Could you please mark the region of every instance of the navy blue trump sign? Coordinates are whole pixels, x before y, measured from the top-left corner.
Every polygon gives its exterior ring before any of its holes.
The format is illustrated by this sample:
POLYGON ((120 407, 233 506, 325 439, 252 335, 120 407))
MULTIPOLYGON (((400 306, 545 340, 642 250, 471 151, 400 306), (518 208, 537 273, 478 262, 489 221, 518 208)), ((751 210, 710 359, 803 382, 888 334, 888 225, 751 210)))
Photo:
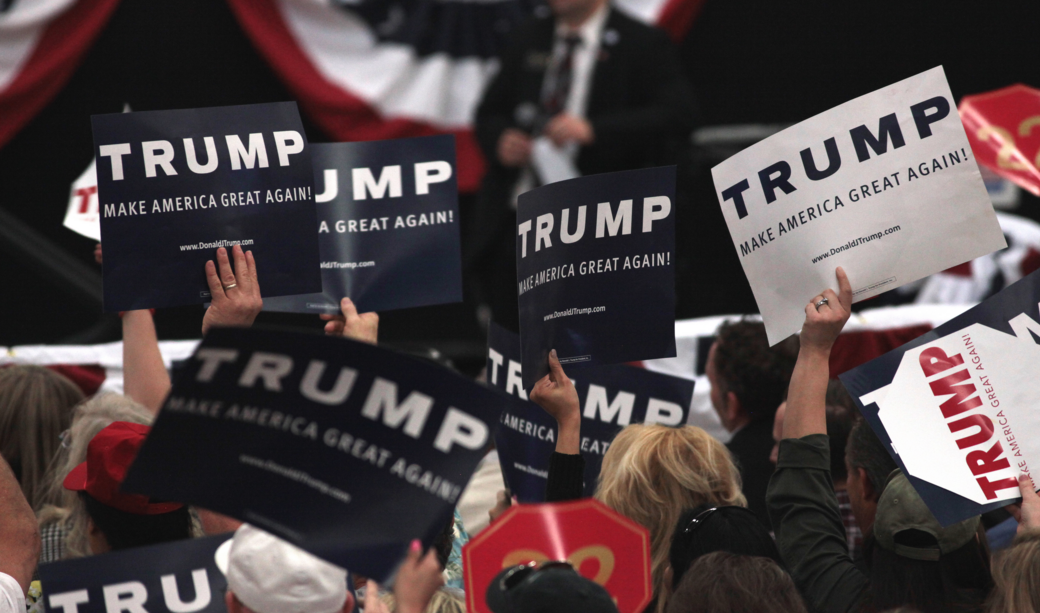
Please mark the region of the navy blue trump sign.
POLYGON ((606 364, 675 356, 674 322, 675 166, 671 166, 587 176, 551 184, 523 193, 518 199, 516 252, 524 389, 531 390, 535 382, 548 373, 547 356, 555 348, 562 364, 606 364))
POLYGON ((266 310, 312 313, 339 313, 341 298, 350 297, 360 311, 381 311, 462 301, 462 288, 454 136, 446 135, 395 140, 311 145, 315 182, 321 262, 322 292, 264 300, 266 310))
POLYGON ((429 544, 443 528, 470 477, 488 447, 503 401, 500 395, 433 363, 347 339, 280 332, 225 328, 210 332, 178 374, 167 399, 123 486, 156 498, 191 503, 249 522, 339 566, 382 581, 402 559, 412 538, 429 544))
POLYGON ((234 535, 229 533, 204 538, 183 540, 40 565, 39 573, 46 610, 50 613, 121 613, 125 611, 140 613, 223 613, 227 610, 225 604, 226 578, 216 565, 215 551, 234 535))
POLYGON ((945 526, 1020 500, 1019 475, 1031 476, 1034 490, 1039 482, 1036 471, 1040 463, 1040 393, 1037 383, 1040 373, 1040 271, 1035 272, 955 318, 903 346, 839 376, 863 414, 935 516, 945 526))
MULTIPOLYGON (((630 424, 639 423, 681 426, 687 423, 695 382, 625 365, 568 367, 567 373, 574 383, 582 411, 580 451, 585 460, 584 496, 593 496, 604 457, 618 431, 630 424)), ((505 480, 512 493, 523 503, 544 503, 550 457, 555 448, 557 431, 556 421, 528 398, 522 384, 520 340, 516 335, 492 323, 488 332, 487 374, 491 385, 513 397, 513 402, 502 411, 495 441, 505 480)))
POLYGON ((107 312, 208 302, 210 298, 204 270, 204 262, 214 258, 216 248, 238 245, 254 254, 264 297, 320 291, 321 284, 310 152, 295 102, 243 106, 96 115, 92 119, 97 165, 99 207, 104 258, 104 301, 107 312))

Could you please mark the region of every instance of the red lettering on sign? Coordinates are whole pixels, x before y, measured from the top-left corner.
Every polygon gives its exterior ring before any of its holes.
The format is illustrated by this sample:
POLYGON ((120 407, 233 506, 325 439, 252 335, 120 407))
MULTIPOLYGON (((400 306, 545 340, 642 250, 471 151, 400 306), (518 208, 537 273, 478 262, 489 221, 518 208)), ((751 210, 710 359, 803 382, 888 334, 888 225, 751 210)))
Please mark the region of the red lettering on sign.
POLYGON ((953 356, 949 356, 939 347, 932 347, 923 351, 918 359, 926 377, 930 377, 934 375, 964 363, 963 359, 958 353, 953 356))
POLYGON ((92 196, 97 193, 97 186, 89 186, 91 187, 80 188, 75 191, 75 196, 81 197, 79 209, 79 213, 84 214, 89 212, 89 205, 91 197, 92 196))
POLYGON ((975 426, 979 427, 979 432, 956 440, 960 449, 964 449, 984 443, 990 439, 994 431, 994 427, 989 417, 983 414, 973 414, 953 422, 947 423, 952 434, 975 426))
POLYGON ((973 383, 962 385, 956 385, 971 378, 967 368, 953 373, 929 384, 934 396, 938 397, 952 395, 954 396, 942 403, 940 407, 945 418, 949 418, 983 405, 982 400, 979 396, 970 397, 978 391, 973 383))

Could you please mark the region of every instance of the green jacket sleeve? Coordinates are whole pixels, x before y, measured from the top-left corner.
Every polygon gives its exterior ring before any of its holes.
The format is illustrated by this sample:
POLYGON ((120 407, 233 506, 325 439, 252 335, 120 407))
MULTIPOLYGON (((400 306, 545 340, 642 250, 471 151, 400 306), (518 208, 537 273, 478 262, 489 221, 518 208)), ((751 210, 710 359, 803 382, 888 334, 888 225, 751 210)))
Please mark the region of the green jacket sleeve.
POLYGON ((797 586, 805 598, 810 609, 823 613, 844 613, 856 610, 864 599, 869 585, 868 579, 854 564, 849 554, 843 525, 829 471, 830 460, 829 441, 827 435, 815 434, 798 439, 784 439, 780 443, 777 467, 770 481, 766 498, 768 514, 775 532, 778 548, 797 586))

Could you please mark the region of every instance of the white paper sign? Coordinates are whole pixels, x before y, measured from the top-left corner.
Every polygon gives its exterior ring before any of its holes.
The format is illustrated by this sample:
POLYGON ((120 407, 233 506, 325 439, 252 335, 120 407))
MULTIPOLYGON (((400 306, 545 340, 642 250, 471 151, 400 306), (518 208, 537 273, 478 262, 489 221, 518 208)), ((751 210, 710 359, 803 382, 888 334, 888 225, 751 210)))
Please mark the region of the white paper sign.
POLYGON ((80 177, 72 184, 67 212, 64 221, 64 226, 77 233, 97 241, 101 240, 99 207, 97 193, 96 159, 92 162, 80 177))
POLYGON ((566 150, 556 146, 545 136, 534 139, 531 155, 531 164, 543 184, 549 184, 582 176, 574 164, 571 154, 566 150))
POLYGON ((836 288, 835 268, 842 265, 853 284, 854 301, 860 301, 1006 246, 942 68, 937 67, 819 114, 754 145, 713 168, 713 179, 723 213, 763 318, 771 346, 800 330, 807 301, 827 287, 836 288))

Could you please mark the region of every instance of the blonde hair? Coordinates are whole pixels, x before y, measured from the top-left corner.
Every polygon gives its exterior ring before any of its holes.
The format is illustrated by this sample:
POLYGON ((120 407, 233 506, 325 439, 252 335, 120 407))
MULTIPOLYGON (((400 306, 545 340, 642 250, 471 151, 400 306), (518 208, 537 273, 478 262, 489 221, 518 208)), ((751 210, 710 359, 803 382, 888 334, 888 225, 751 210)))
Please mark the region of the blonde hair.
MULTIPOLYGON (((462 598, 443 588, 435 592, 424 610, 424 613, 466 613, 465 602, 462 598)), ((396 611, 396 601, 393 593, 388 593, 381 596, 380 599, 387 607, 391 611, 396 611)))
POLYGON ((664 577, 670 545, 676 523, 684 510, 706 504, 714 506, 733 505, 746 506, 746 499, 742 493, 739 473, 726 447, 703 430, 695 426, 671 427, 656 425, 633 424, 626 427, 615 438, 603 460, 595 498, 647 528, 650 532, 651 568, 654 592, 657 597, 657 611, 663 611, 670 593, 664 577))
POLYGON ((74 406, 85 398, 82 391, 69 379, 47 368, 31 365, 17 365, 0 369, 0 453, 14 467, 25 497, 32 508, 38 508, 44 501, 41 494, 48 465, 60 447, 60 434, 69 427, 74 406))
POLYGON ((1011 547, 995 557, 992 570, 995 587, 991 595, 988 607, 989 613, 1040 613, 1040 530, 1034 529, 1019 535, 1015 538, 1011 547))
POLYGON ((51 464, 46 482, 48 500, 56 501, 39 509, 38 516, 41 527, 56 523, 64 523, 66 531, 64 558, 82 557, 90 555, 88 527, 88 516, 82 502, 75 493, 64 489, 63 482, 68 473, 86 459, 88 444, 97 433, 115 421, 122 421, 150 425, 154 417, 147 408, 126 396, 115 394, 104 394, 93 398, 76 408, 72 421, 72 425, 63 445, 51 464))

